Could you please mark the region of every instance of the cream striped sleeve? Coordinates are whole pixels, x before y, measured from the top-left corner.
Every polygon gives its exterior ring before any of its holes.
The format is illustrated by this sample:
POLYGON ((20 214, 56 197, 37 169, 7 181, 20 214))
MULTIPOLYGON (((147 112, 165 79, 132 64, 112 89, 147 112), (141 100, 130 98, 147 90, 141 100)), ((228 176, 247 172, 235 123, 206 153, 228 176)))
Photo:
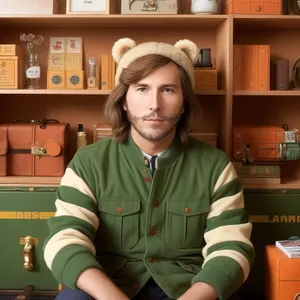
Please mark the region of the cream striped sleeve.
POLYGON ((45 261, 47 266, 52 272, 55 278, 61 283, 68 287, 75 288, 77 280, 81 272, 88 268, 94 267, 101 269, 101 267, 95 258, 95 250, 94 241, 97 230, 99 226, 99 220, 96 214, 97 202, 92 188, 93 184, 88 164, 84 160, 80 152, 77 152, 73 159, 68 166, 63 177, 59 188, 57 192, 56 207, 56 215, 48 220, 49 234, 44 244, 43 248, 45 261))
POLYGON ((207 217, 206 228, 204 236, 206 244, 203 250, 204 263, 200 272, 194 278, 192 283, 200 281, 206 282, 212 286, 218 291, 220 300, 227 299, 236 292, 247 278, 251 269, 255 255, 254 249, 250 239, 252 228, 252 224, 249 222, 247 213, 244 207, 244 199, 242 186, 232 163, 225 157, 217 179, 213 187, 210 211, 207 217))

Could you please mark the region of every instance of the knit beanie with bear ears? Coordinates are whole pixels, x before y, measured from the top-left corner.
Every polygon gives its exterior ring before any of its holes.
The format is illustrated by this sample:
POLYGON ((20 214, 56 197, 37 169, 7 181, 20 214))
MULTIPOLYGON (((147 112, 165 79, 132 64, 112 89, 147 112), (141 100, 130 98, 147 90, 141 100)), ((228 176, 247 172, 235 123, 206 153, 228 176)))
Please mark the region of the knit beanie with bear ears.
POLYGON ((135 41, 129 38, 121 38, 113 44, 112 52, 112 56, 117 65, 117 68, 115 76, 115 85, 117 85, 119 81, 119 78, 122 72, 123 68, 127 68, 130 64, 138 58, 151 54, 156 54, 164 56, 170 58, 174 62, 183 68, 186 72, 191 82, 193 89, 195 84, 194 73, 194 66, 198 60, 199 50, 195 43, 191 41, 186 39, 180 40, 173 45, 167 43, 161 42, 147 42, 136 45, 135 41))

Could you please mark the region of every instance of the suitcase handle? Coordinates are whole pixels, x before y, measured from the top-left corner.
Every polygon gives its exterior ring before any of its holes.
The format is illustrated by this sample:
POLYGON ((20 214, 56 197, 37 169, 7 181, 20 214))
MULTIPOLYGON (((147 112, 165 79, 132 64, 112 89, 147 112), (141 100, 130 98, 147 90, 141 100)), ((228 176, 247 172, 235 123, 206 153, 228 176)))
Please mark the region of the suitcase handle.
POLYGON ((47 124, 53 123, 52 124, 56 123, 54 124, 61 123, 56 119, 44 119, 42 120, 15 120, 14 124, 15 123, 27 123, 40 124, 40 128, 43 129, 45 129, 47 124))

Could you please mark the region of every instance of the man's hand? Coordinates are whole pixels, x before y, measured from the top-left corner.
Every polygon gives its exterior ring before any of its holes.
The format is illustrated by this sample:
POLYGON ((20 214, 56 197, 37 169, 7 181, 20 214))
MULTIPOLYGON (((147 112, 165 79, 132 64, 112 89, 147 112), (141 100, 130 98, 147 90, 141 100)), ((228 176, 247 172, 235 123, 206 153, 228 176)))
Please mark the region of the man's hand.
POLYGON ((77 287, 85 292, 91 296, 96 300, 130 300, 120 289, 116 287, 113 283, 104 273, 97 269, 92 268, 86 270, 82 272, 77 281, 77 287))
POLYGON ((182 296, 177 299, 180 300, 214 300, 218 298, 218 294, 216 290, 211 286, 203 282, 197 282, 188 289, 182 296))

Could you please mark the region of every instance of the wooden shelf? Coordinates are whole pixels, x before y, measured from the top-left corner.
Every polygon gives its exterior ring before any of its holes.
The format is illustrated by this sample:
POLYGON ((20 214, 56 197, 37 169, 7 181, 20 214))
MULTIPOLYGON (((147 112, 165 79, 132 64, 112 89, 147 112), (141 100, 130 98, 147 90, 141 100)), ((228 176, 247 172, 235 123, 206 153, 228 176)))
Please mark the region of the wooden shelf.
POLYGON ((283 189, 281 190, 290 189, 300 189, 300 180, 296 181, 297 180, 292 180, 290 181, 284 181, 280 184, 264 184, 256 185, 258 184, 248 185, 244 185, 243 188, 246 189, 283 189))
POLYGON ((59 15, 0 15, 0 26, 18 27, 27 25, 31 27, 90 27, 165 27, 163 28, 169 27, 176 28, 177 26, 184 27, 189 27, 193 26, 202 27, 209 27, 211 28, 216 27, 221 24, 224 20, 228 19, 228 15, 195 15, 191 14, 167 15, 122 15, 118 14, 104 15, 66 15, 63 14, 59 15))
POLYGON ((241 14, 239 15, 233 14, 234 24, 235 28, 241 28, 258 29, 256 28, 263 29, 300 29, 300 16, 294 15, 245 15, 241 14))
POLYGON ((241 90, 239 91, 233 91, 233 95, 236 96, 300 96, 300 91, 298 90, 278 91, 280 90, 262 91, 257 90, 251 91, 245 90, 241 90))
POLYGON ((33 177, 13 176, 8 176, 4 177, 0 177, 0 186, 59 186, 61 179, 61 177, 33 177))
MULTIPOLYGON (((55 186, 59 186, 61 181, 61 177, 34 177, 12 176, 8 176, 6 177, 0 177, 0 186, 55 186)), ((283 180, 283 184, 262 184, 244 185, 243 188, 246 189, 283 189, 281 190, 288 189, 300 189, 300 180, 283 180)))
MULTIPOLYGON (((17 90, 11 89, 0 89, 0 94, 7 95, 109 95, 111 91, 109 90, 57 90, 39 89, 35 90, 21 89, 15 89, 17 90)), ((194 92, 198 95, 225 95, 225 91, 223 90, 197 90, 194 92)))

